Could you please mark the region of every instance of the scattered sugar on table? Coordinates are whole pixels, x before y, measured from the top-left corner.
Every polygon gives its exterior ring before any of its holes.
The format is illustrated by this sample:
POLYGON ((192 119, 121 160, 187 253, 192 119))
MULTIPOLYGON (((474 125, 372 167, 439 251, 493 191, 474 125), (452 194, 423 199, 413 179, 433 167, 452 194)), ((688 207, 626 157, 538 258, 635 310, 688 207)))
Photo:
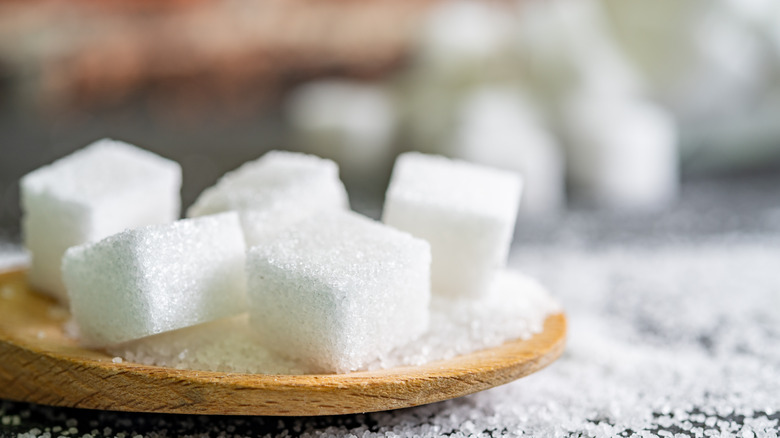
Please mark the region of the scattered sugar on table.
POLYGON ((32 257, 28 278, 32 286, 61 300, 66 300, 66 293, 61 277, 60 265, 63 254, 68 247, 99 240, 126 229, 144 225, 173 222, 179 215, 180 203, 181 169, 179 164, 123 142, 106 139, 96 142, 64 158, 27 174, 20 182, 23 215, 22 224, 23 240, 32 257))
POLYGON ((70 248, 63 259, 63 272, 70 300, 73 317, 78 326, 82 343, 93 346, 104 346, 193 325, 244 312, 246 303, 244 262, 245 258, 245 244, 237 213, 233 212, 192 219, 186 219, 164 225, 152 225, 122 232, 98 242, 70 248))

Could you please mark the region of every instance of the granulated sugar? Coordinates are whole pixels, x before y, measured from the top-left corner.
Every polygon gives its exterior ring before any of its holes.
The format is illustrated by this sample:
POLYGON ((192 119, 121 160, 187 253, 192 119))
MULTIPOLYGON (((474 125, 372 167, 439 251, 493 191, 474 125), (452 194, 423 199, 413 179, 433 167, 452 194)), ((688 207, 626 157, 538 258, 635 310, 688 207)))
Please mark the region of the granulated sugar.
MULTIPOLYGON (((558 304, 537 282, 518 273, 505 272, 498 276, 494 290, 484 299, 479 301, 457 300, 435 297, 431 305, 431 321, 429 330, 414 342, 394 350, 368 365, 363 369, 377 369, 408 365, 418 365, 467 353, 492 346, 497 346, 510 339, 527 338, 541 331, 546 316, 559 310, 558 304)), ((108 349, 109 353, 127 361, 186 369, 232 372, 278 374, 297 374, 317 372, 304 364, 289 360, 266 349, 256 334, 247 326, 246 315, 154 336, 108 349)))
POLYGON ((150 365, 157 365, 183 369, 190 369, 227 372, 282 374, 300 374, 306 371, 292 362, 273 354, 261 345, 248 325, 246 314, 221 320, 189 328, 161 334, 123 345, 109 348, 108 352, 126 361, 150 365))

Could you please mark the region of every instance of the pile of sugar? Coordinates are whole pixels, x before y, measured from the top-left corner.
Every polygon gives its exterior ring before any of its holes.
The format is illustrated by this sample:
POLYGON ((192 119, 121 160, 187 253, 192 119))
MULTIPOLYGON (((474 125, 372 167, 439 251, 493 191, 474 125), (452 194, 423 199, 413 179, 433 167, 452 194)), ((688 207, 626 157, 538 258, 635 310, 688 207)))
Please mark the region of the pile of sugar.
MULTIPOLYGON (((367 365, 365 369, 390 368, 405 365, 418 365, 463 354, 498 345, 510 339, 527 338, 540 331, 547 316, 560 310, 557 303, 536 281, 516 273, 506 272, 500 275, 492 292, 484 300, 470 301, 434 297, 431 303, 430 327, 421 337, 367 365)), ((285 358, 267 349, 248 326, 246 314, 232 318, 153 336, 121 345, 107 348, 108 353, 127 361, 185 369, 270 374, 302 374, 316 372, 305 365, 285 358)))

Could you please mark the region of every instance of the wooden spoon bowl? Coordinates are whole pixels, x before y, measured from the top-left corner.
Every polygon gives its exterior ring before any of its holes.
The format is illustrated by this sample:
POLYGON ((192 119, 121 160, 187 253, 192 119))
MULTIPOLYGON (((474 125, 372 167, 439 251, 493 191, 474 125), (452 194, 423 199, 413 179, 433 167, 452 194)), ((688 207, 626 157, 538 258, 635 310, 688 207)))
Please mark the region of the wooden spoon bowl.
POLYGON ((553 362, 563 351, 566 332, 566 320, 563 314, 552 315, 546 320, 543 331, 530 339, 510 341, 500 346, 420 366, 332 375, 266 375, 182 370, 124 362, 115 364, 111 357, 101 352, 82 348, 63 333, 63 324, 69 315, 53 301, 31 291, 27 285, 24 270, 0 274, 0 398, 58 406, 122 411, 195 414, 254 415, 328 415, 376 411, 416 406, 466 395, 506 383, 533 373, 553 362))

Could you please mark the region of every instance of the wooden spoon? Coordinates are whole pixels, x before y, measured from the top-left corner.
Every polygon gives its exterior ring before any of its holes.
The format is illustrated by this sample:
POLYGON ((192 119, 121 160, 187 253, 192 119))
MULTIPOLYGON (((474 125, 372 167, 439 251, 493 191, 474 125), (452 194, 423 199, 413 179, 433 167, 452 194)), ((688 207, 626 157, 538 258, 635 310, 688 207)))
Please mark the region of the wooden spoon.
POLYGON ((327 415, 377 411, 415 406, 462 396, 509 382, 537 371, 554 361, 563 351, 566 331, 566 320, 563 314, 549 316, 542 332, 527 340, 511 341, 497 347, 421 366, 333 375, 266 375, 182 370, 124 362, 114 364, 111 357, 101 352, 82 348, 74 341, 64 336, 62 328, 68 314, 53 301, 29 290, 23 270, 0 274, 0 398, 58 406, 140 412, 241 415, 327 415))

